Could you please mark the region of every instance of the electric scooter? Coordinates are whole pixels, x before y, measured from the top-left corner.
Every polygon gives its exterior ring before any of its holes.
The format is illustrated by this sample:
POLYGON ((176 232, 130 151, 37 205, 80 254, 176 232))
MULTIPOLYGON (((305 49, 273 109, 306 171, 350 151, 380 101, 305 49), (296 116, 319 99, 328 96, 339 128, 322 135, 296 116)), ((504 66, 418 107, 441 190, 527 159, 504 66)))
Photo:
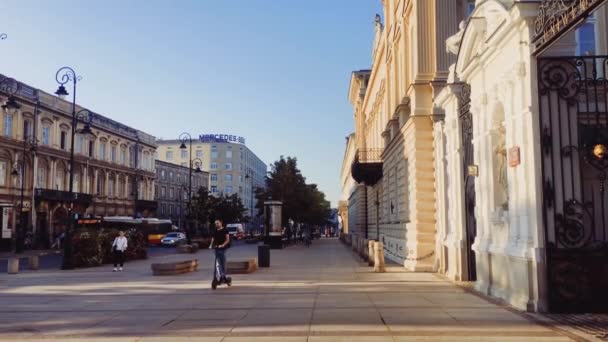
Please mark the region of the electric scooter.
POLYGON ((217 258, 218 257, 215 257, 214 268, 214 274, 211 286, 214 291, 216 289, 218 285, 222 285, 224 284, 228 286, 229 288, 232 284, 232 278, 228 276, 225 277, 225 279, 221 279, 220 275, 219 264, 217 258))

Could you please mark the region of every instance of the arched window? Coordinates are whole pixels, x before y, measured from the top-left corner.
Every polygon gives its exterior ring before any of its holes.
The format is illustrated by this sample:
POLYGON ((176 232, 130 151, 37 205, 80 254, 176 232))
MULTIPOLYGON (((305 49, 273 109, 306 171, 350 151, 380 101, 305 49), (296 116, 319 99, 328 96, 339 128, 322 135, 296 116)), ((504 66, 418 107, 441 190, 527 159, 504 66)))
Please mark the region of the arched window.
POLYGON ((58 163, 57 165, 55 178, 54 182, 54 186, 55 190, 64 191, 66 182, 65 183, 66 170, 65 166, 61 163, 58 163))
POLYGON ((13 114, 7 113, 5 113, 4 120, 4 136, 12 138, 13 134, 13 114))

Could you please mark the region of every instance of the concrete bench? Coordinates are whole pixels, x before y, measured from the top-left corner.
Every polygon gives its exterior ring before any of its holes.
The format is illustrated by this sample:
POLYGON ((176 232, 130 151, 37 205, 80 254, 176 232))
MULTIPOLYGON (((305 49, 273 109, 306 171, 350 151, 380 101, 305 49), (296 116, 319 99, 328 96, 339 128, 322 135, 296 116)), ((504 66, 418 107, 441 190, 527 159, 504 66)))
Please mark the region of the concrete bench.
POLYGON ((180 253, 195 253, 198 251, 199 247, 200 246, 196 243, 191 244, 193 245, 186 245, 188 244, 178 246, 176 250, 180 253))
POLYGON ((186 260, 184 261, 173 262, 163 263, 154 263, 150 266, 153 272, 153 275, 174 275, 191 272, 197 271, 199 262, 196 260, 186 260))
POLYGON ((256 271, 258 266, 256 258, 253 258, 245 260, 227 261, 227 274, 247 274, 256 271))

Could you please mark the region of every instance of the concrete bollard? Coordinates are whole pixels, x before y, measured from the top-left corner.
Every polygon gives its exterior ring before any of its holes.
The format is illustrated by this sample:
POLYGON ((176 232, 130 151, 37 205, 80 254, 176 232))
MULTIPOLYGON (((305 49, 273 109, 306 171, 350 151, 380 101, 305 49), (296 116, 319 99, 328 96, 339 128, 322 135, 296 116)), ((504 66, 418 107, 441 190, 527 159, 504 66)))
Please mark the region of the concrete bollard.
POLYGON ((31 270, 39 270, 39 256, 35 256, 30 256, 28 259, 28 268, 31 270))
POLYGON ((368 240, 368 266, 374 266, 375 256, 374 247, 375 249, 375 241, 373 240, 368 240))
POLYGON ((8 263, 7 272, 9 274, 17 274, 19 271, 19 259, 17 258, 10 258, 12 259, 8 259, 8 263))
POLYGON ((386 271, 385 266, 383 251, 383 246, 382 242, 375 242, 374 255, 375 256, 374 261, 374 272, 379 273, 383 273, 386 271))

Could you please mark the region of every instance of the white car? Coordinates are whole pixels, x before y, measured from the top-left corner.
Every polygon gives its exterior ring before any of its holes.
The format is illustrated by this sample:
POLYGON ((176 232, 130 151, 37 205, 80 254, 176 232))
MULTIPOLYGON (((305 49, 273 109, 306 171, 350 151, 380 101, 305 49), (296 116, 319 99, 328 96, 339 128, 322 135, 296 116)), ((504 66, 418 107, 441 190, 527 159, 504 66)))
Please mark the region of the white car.
POLYGON ((172 232, 167 234, 161 239, 161 245, 166 246, 177 246, 186 243, 187 239, 186 240, 186 236, 184 233, 176 232, 172 232))

